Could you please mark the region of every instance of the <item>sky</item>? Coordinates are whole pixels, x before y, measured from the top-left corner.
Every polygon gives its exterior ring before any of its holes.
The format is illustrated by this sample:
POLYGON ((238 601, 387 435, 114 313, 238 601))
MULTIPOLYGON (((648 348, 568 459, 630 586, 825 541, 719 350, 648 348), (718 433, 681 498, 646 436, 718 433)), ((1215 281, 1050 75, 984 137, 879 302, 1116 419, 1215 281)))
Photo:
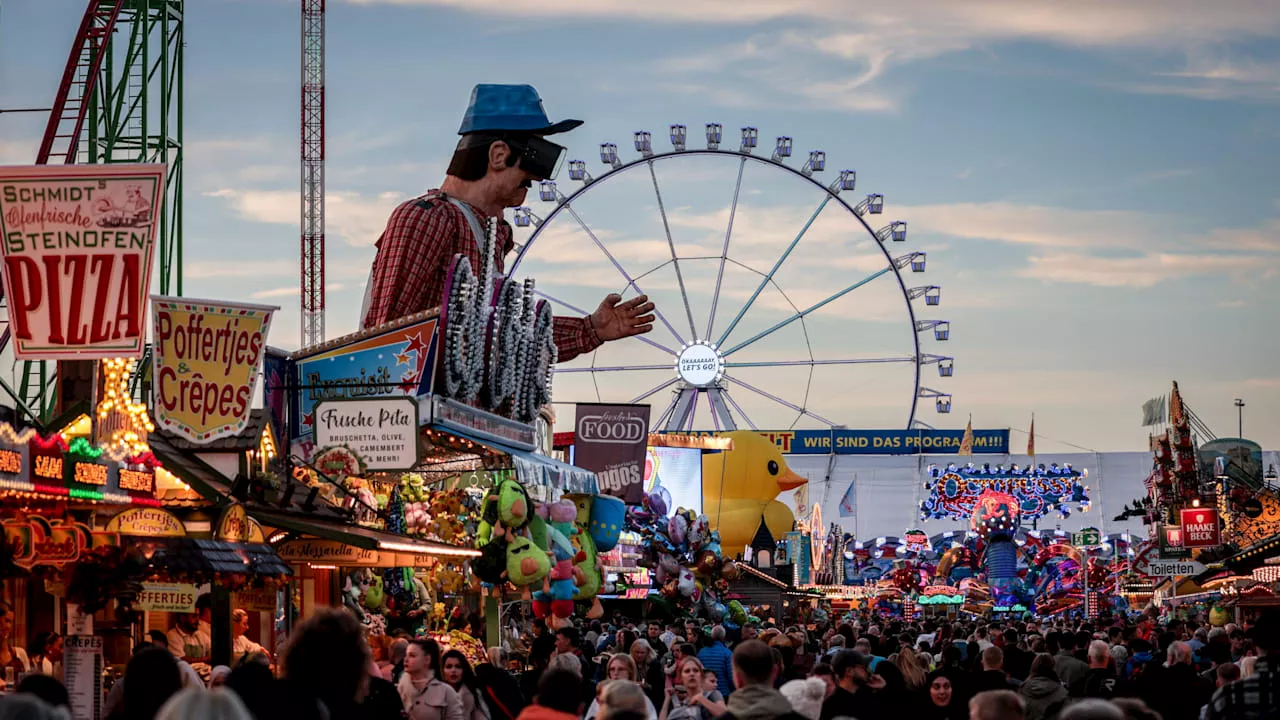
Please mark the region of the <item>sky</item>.
MULTIPOLYGON (((853 205, 868 193, 883 193, 885 213, 864 218, 873 230, 896 220, 908 222, 907 242, 878 244, 850 211, 830 201, 724 343, 734 347, 915 252, 928 253, 925 273, 887 272, 743 348, 731 361, 793 365, 731 369, 730 394, 757 427, 904 427, 911 416, 914 363, 796 365, 806 361, 909 358, 921 353, 954 357, 954 378, 924 365, 919 384, 954 396, 950 415, 921 399, 914 418, 938 427, 1010 427, 1018 445, 1034 414, 1041 452, 1142 450, 1148 442, 1139 407, 1178 380, 1189 404, 1219 436, 1236 436, 1235 398, 1245 399, 1244 434, 1270 448, 1280 446, 1280 168, 1280 13, 1274 2, 1162 0, 1051 2, 907 0, 875 7, 838 0, 558 0, 357 0, 327 4, 327 335, 354 331, 374 244, 393 206, 439 184, 472 86, 480 81, 535 84, 551 117, 587 121, 562 140, 595 178, 605 175, 598 144, 615 142, 624 161, 635 159, 633 132, 649 130, 656 151, 669 150, 668 125, 687 124, 690 148, 704 148, 704 123, 722 123, 725 150, 737 150, 740 127, 759 128, 758 158, 770 156, 777 135, 795 139, 790 166, 799 170, 811 149, 825 150, 828 167, 813 176, 826 186, 845 168, 857 171, 857 188, 839 196, 853 205), (914 331, 903 288, 941 286, 940 306, 911 301, 914 318, 951 321, 948 343, 914 331), (777 395, 806 415, 770 400, 751 388, 777 395)), ((582 227, 658 302, 664 318, 649 338, 665 350, 630 340, 563 367, 661 366, 655 370, 558 374, 556 401, 629 401, 671 378, 672 351, 693 338, 717 340, 826 194, 821 188, 787 171, 724 153, 641 162, 582 192, 571 204, 582 222, 562 210, 541 227, 516 275, 536 277, 545 293, 584 311, 627 282, 582 227), (711 310, 739 164, 744 169, 720 294, 711 310)), ((271 343, 298 346, 299 3, 270 0, 204 0, 188 4, 185 17, 184 238, 186 295, 280 304, 271 343)), ((0 4, 0 109, 50 105, 84 5, 74 0, 8 0, 0 4)), ((0 113, 0 164, 31 163, 43 128, 42 116, 0 113)), ((668 387, 647 397, 656 418, 671 401, 668 387)), ((526 203, 542 219, 554 209, 534 195, 526 203)), ((566 194, 582 186, 561 173, 557 186, 566 194)))

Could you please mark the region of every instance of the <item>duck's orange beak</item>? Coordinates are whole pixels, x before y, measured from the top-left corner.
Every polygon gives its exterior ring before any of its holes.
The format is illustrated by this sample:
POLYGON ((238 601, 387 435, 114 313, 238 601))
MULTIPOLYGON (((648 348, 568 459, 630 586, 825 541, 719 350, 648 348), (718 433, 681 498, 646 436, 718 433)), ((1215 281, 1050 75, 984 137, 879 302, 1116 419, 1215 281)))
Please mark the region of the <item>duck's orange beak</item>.
POLYGON ((798 487, 808 482, 807 479, 788 469, 784 474, 778 477, 777 481, 780 491, 787 491, 798 487))

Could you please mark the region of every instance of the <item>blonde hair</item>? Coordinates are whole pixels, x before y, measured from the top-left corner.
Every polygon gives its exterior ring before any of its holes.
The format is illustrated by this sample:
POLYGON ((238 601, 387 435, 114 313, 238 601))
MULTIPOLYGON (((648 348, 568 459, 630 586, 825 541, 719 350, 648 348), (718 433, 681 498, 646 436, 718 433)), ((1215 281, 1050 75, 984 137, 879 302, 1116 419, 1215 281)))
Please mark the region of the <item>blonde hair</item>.
POLYGON ((626 666, 630 681, 636 681, 638 677, 638 669, 634 659, 628 653, 618 653, 611 656, 606 665, 606 677, 610 666, 616 662, 620 662, 626 666))
POLYGON ((156 716, 156 720, 253 720, 239 697, 233 692, 225 690, 208 690, 192 688, 181 691, 170 698, 161 708, 156 716))
POLYGON ((921 690, 926 686, 928 673, 927 662, 922 654, 909 647, 904 647, 899 652, 896 664, 902 673, 908 690, 921 690))
POLYGON ((628 680, 614 680, 605 682, 601 693, 600 712, 598 717, 606 718, 613 713, 629 711, 642 715, 647 715, 647 699, 642 688, 638 683, 628 680))

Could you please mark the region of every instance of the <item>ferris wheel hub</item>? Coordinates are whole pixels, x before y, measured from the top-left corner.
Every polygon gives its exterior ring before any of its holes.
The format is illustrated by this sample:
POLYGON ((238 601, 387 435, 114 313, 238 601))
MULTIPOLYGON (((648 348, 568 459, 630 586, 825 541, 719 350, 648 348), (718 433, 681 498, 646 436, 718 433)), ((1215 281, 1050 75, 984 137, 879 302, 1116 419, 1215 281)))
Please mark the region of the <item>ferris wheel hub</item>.
POLYGON ((705 341, 698 341, 684 345, 677 357, 675 367, 677 376, 692 387, 705 388, 716 386, 723 374, 724 366, 724 357, 715 344, 705 341))

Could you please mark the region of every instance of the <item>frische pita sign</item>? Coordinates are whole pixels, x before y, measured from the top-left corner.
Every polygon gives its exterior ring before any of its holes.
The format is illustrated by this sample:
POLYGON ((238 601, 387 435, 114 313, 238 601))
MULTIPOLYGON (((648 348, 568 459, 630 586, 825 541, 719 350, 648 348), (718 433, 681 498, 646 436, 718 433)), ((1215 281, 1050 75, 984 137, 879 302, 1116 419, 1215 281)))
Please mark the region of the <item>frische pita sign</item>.
POLYGON ((3 277, 16 358, 21 360, 141 357, 146 335, 145 317, 158 219, 161 213, 166 166, 161 164, 135 165, 92 165, 0 167, 0 235, 3 239, 3 277))

